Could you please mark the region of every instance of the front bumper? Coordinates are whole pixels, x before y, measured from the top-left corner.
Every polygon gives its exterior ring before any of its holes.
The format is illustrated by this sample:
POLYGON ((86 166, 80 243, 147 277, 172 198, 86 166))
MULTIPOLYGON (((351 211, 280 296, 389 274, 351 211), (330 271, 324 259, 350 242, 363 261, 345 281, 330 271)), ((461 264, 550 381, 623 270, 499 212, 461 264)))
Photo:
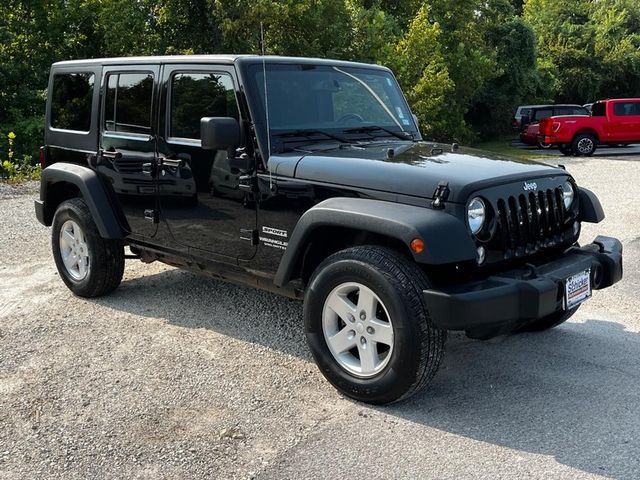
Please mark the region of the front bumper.
POLYGON ((528 322, 542 318, 563 309, 565 281, 568 277, 590 268, 592 290, 599 290, 610 286, 622 279, 622 244, 615 238, 598 236, 593 243, 580 248, 572 247, 559 258, 546 264, 507 271, 484 279, 439 290, 425 290, 423 294, 432 320, 436 326, 448 330, 465 330, 471 338, 487 338, 511 331, 528 322))

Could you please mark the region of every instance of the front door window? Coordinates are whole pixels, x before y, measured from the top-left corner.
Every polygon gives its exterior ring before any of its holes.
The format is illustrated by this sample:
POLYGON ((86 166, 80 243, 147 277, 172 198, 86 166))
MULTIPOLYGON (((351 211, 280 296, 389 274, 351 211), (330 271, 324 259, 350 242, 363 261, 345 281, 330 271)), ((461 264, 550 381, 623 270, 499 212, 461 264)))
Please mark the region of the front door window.
POLYGON ((205 117, 228 117, 239 118, 237 104, 232 80, 230 75, 210 73, 177 73, 172 77, 171 92, 170 122, 169 129, 171 138, 200 139, 200 118, 205 117))
POLYGON ((239 189, 239 178, 247 173, 233 167, 228 158, 236 152, 202 150, 200 139, 200 122, 202 117, 230 117, 240 119, 233 78, 230 72, 201 70, 187 71, 177 68, 173 71, 166 71, 167 91, 164 136, 159 147, 159 154, 178 161, 179 167, 163 168, 158 180, 159 196, 162 213, 173 241, 197 254, 207 256, 212 254, 243 259, 251 258, 255 252, 255 247, 252 243, 252 232, 256 225, 256 208, 247 193, 239 189))

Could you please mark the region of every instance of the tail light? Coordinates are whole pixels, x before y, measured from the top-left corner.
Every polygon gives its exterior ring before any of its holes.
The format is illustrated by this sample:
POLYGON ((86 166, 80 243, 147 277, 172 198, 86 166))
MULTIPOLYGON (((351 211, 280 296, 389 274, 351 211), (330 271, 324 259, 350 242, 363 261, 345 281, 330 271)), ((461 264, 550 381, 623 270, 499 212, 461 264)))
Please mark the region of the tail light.
POLYGON ((547 136, 551 135, 555 133, 560 129, 561 123, 557 121, 555 121, 551 118, 545 118, 540 121, 539 128, 539 133, 542 135, 547 136))
POLYGON ((513 127, 517 127, 518 126, 518 122, 516 118, 513 118, 512 121, 512 125, 513 127))
POLYGON ((551 128, 552 130, 551 121, 547 118, 540 120, 539 129, 539 133, 542 135, 549 135, 552 133, 551 128))
POLYGON ((41 146, 39 150, 39 160, 41 168, 44 169, 46 164, 46 159, 45 148, 47 147, 41 146))

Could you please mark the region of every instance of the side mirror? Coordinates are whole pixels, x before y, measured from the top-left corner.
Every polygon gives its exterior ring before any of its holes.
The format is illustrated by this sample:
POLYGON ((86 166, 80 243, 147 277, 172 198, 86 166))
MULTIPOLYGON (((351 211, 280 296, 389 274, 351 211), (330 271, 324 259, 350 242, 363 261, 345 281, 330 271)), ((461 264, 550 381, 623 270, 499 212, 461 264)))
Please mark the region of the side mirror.
POLYGON ((238 147, 240 143, 240 126, 236 119, 228 117, 203 117, 200 122, 201 132, 201 145, 204 150, 225 150, 238 147))

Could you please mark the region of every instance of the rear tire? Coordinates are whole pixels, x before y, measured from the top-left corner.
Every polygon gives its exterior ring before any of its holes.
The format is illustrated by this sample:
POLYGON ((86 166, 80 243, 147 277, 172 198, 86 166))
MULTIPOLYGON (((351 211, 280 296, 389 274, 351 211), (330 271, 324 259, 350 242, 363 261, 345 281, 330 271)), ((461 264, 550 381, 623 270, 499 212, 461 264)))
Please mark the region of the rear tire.
POLYGON ((575 137, 572 143, 572 150, 575 155, 580 156, 591 156, 596 151, 597 147, 597 142, 594 136, 590 134, 580 134, 575 137))
POLYGON ((406 399, 421 389, 433 378, 443 359, 446 332, 435 327, 432 323, 421 292, 429 287, 429 282, 418 266, 393 250, 375 246, 360 246, 334 253, 318 266, 311 278, 305 294, 304 309, 305 332, 310 349, 320 370, 330 383, 346 396, 370 404, 386 404, 406 399))
POLYGON ((52 250, 57 269, 62 279, 69 289, 76 295, 89 298, 103 295, 112 291, 120 284, 124 270, 124 244, 121 240, 105 239, 100 236, 98 229, 85 202, 79 197, 62 202, 54 215, 52 230, 52 250))
POLYGON ((520 328, 519 332, 541 332, 558 326, 566 321, 577 312, 579 306, 577 306, 572 309, 567 311, 558 311, 548 316, 532 322, 520 328))
POLYGON ((546 150, 551 149, 553 146, 554 145, 550 143, 546 143, 539 141, 537 141, 537 144, 538 148, 546 150))

